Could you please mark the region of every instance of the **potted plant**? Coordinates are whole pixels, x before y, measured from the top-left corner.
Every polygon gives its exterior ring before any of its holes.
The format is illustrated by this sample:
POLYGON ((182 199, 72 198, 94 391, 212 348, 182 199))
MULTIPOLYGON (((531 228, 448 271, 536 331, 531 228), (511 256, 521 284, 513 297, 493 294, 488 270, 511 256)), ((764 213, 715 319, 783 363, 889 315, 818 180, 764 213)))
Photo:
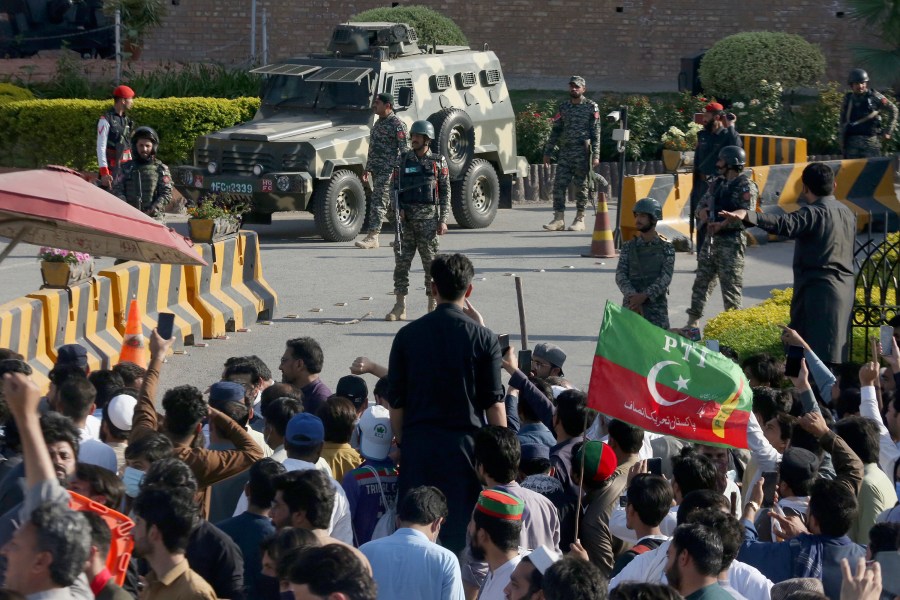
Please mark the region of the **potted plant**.
POLYGON ((50 247, 41 247, 38 256, 41 261, 41 270, 45 288, 65 288, 90 278, 94 271, 94 260, 90 254, 68 250, 64 250, 50 247))
POLYGON ((188 223, 191 239, 196 242, 203 242, 207 243, 233 236, 239 231, 242 215, 249 211, 251 206, 249 200, 242 196, 217 193, 213 192, 201 196, 195 205, 188 206, 187 210, 189 217, 188 223))
POLYGON ((114 16, 116 10, 120 10, 123 35, 123 47, 132 60, 139 60, 144 37, 148 31, 161 25, 167 13, 167 0, 104 0, 104 10, 108 15, 114 16))
POLYGON ((663 161, 667 171, 673 172, 684 166, 693 166, 694 150, 697 144, 698 133, 702 128, 698 123, 690 122, 684 131, 675 126, 670 127, 661 137, 663 145, 663 161))

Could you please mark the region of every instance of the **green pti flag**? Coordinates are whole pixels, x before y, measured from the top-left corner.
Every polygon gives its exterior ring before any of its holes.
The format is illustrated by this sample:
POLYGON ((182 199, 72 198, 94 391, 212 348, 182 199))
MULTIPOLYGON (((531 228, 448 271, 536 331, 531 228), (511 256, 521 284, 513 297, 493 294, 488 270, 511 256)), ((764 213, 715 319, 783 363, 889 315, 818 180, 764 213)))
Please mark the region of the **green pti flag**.
POLYGON ((708 444, 741 448, 747 448, 747 428, 752 402, 752 392, 740 367, 724 356, 701 345, 655 326, 636 313, 607 301, 594 359, 588 399, 590 407, 602 413, 646 430, 708 444))

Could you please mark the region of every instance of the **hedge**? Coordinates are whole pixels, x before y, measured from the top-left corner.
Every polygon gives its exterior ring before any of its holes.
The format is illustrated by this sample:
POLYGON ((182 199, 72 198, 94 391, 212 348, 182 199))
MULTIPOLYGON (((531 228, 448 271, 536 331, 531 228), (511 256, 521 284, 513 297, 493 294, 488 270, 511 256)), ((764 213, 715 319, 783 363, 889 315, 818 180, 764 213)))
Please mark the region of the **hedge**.
POLYGON ((392 22, 405 23, 415 28, 420 44, 454 45, 467 46, 468 42, 463 32, 455 22, 433 9, 423 6, 395 6, 371 9, 352 16, 348 22, 392 22))
MULTIPOLYGON (((33 100, 0 104, 0 165, 23 168, 39 168, 49 164, 59 164, 86 171, 97 170, 96 151, 96 132, 97 120, 112 104, 108 101, 86 100, 33 100)), ((156 129, 161 138, 159 158, 168 164, 181 164, 191 161, 194 142, 200 136, 250 120, 259 106, 259 98, 216 99, 208 98, 183 98, 151 99, 139 98, 129 113, 137 125, 147 125, 156 129)))

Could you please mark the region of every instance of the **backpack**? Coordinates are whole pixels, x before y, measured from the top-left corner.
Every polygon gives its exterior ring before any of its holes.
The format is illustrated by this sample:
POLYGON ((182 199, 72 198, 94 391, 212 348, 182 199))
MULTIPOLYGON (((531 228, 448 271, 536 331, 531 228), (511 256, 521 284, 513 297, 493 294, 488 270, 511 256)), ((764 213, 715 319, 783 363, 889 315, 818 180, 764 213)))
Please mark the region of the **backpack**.
POLYGON ((392 503, 390 503, 384 493, 383 486, 376 469, 368 465, 364 467, 371 472, 374 476, 378 485, 385 511, 383 515, 379 518, 375 526, 371 539, 374 540, 389 536, 395 532, 397 528, 396 521, 397 514, 396 509, 396 500, 392 503))

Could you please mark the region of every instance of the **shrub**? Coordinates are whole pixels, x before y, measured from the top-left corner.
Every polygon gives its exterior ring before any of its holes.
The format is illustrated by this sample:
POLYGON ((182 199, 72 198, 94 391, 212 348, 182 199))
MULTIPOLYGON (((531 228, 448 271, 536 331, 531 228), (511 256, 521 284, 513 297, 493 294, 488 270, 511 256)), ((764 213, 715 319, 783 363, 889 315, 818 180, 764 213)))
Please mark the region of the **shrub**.
MULTIPOLYGON (((81 100, 31 100, 0 105, 0 160, 3 165, 26 168, 38 168, 48 164, 61 164, 80 170, 95 170, 97 166, 95 150, 97 119, 111 105, 111 101, 81 100)), ((161 140, 159 153, 160 159, 170 165, 181 164, 190 160, 194 142, 198 136, 250 120, 260 104, 257 98, 218 99, 204 98, 179 98, 175 99, 139 99, 130 113, 136 123, 153 127, 160 134, 161 140)))
POLYGON ((761 81, 778 82, 789 89, 815 84, 824 74, 825 60, 821 50, 797 35, 777 32, 744 32, 729 36, 715 43, 703 58, 700 67, 700 77, 705 90, 709 93, 729 98, 752 97, 759 93, 761 81))
POLYGON ((6 103, 33 99, 34 95, 27 89, 8 83, 0 83, 0 104, 6 104, 6 103))
POLYGON ((543 150, 549 136, 552 126, 551 118, 555 113, 557 103, 551 100, 547 100, 540 104, 536 103, 528 103, 523 111, 516 114, 516 133, 517 151, 519 155, 525 156, 529 163, 538 164, 543 161, 543 150))
POLYGON ((742 95, 733 103, 731 107, 738 118, 736 126, 740 132, 764 135, 784 135, 788 127, 788 114, 782 101, 783 89, 782 84, 775 82, 764 81, 759 82, 757 93, 750 97, 742 95))
POLYGON ((467 46, 468 42, 462 31, 456 23, 432 9, 424 6, 414 6, 402 7, 398 6, 391 8, 377 8, 358 13, 350 18, 349 22, 389 22, 406 23, 415 29, 421 44, 455 45, 467 46))
POLYGON ((836 82, 829 82, 820 88, 818 96, 811 102, 801 105, 795 114, 795 128, 794 135, 807 138, 808 144, 808 152, 815 155, 830 154, 836 154, 840 152, 838 135, 839 131, 840 112, 844 94, 843 86, 836 82))

